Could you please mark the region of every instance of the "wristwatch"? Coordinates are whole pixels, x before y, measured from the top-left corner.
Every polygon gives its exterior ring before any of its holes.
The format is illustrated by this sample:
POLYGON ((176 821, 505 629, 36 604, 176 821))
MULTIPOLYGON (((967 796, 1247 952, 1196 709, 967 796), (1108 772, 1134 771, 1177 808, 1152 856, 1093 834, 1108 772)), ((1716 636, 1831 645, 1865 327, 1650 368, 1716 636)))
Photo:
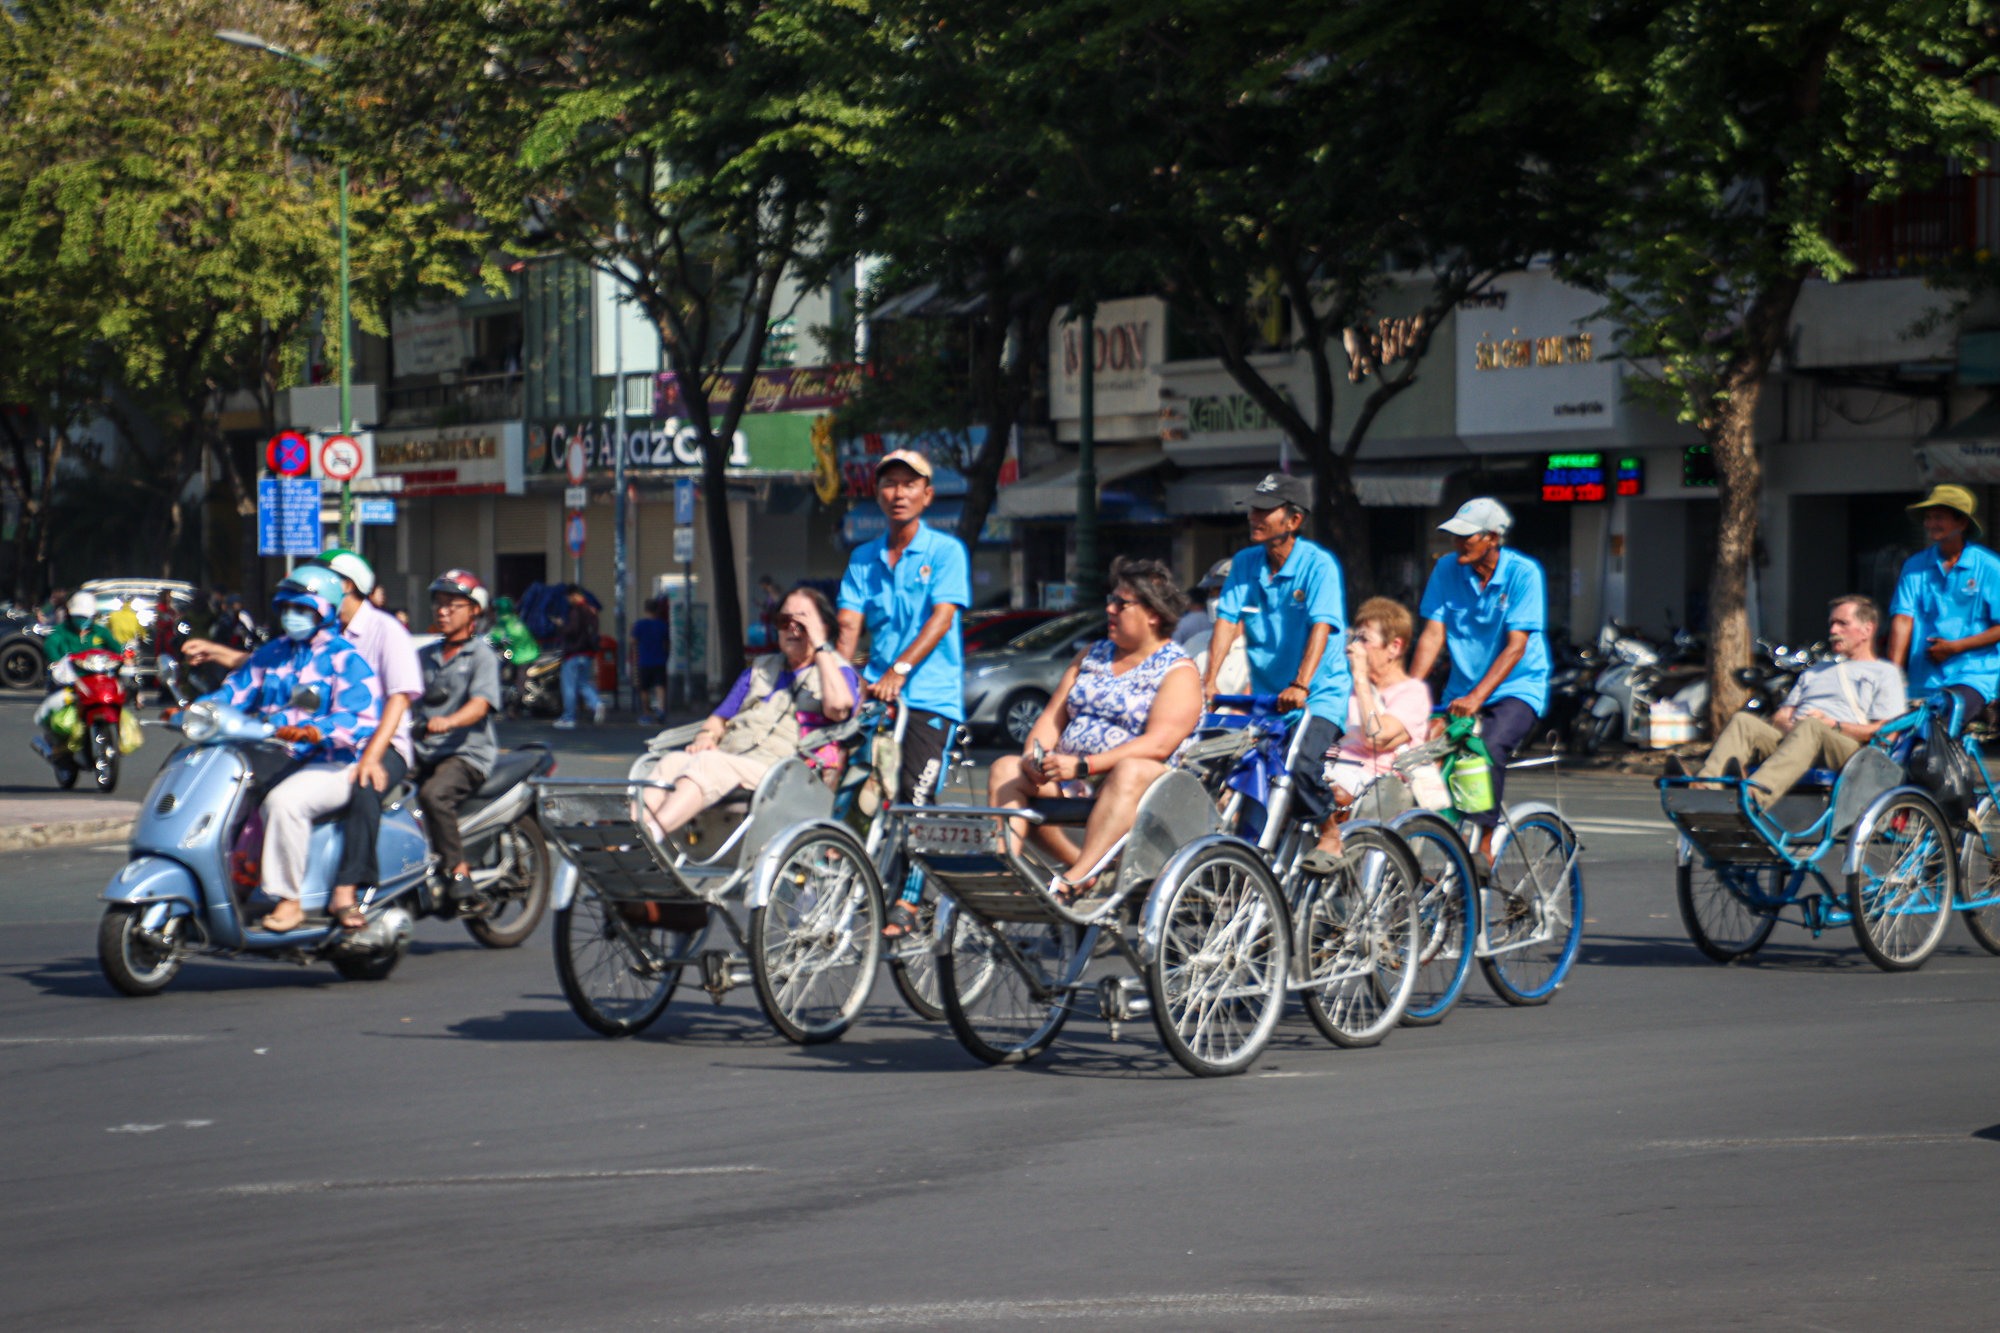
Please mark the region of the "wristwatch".
POLYGON ((910 675, 913 670, 913 665, 908 662, 899 660, 893 664, 891 670, 900 675, 906 677, 910 675))
POLYGON ((829 643, 820 643, 814 650, 815 655, 819 653, 829 653, 834 651, 833 646, 829 643))

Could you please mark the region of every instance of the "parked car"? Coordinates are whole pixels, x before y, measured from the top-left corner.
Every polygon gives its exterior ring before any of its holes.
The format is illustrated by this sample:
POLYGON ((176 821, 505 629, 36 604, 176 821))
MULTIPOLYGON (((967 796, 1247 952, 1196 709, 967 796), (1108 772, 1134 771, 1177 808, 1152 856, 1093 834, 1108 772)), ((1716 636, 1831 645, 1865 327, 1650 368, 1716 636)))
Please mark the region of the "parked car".
POLYGON ((971 611, 963 617, 962 635, 964 652, 968 654, 999 649, 1028 630, 1064 615, 1063 611, 1044 609, 971 611))
POLYGON ((1019 635, 999 649, 967 654, 965 661, 965 689, 968 725, 977 739, 997 744, 1022 746, 1072 660, 1084 648, 1107 635, 1107 618, 1101 610, 1064 613, 1019 635))
POLYGON ((43 640, 47 627, 40 624, 34 610, 9 606, 0 616, 0 687, 11 690, 38 690, 42 688, 46 662, 43 640))

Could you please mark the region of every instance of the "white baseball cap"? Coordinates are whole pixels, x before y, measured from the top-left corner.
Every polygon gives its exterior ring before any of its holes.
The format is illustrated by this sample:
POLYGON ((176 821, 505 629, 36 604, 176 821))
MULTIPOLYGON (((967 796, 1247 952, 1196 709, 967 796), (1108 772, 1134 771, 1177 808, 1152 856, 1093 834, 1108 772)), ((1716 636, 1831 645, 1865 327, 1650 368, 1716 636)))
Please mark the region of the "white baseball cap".
POLYGON ((1439 525, 1439 530, 1455 536, 1468 536, 1483 532, 1505 533, 1511 528, 1513 520, 1509 511, 1496 500, 1485 497, 1477 497, 1464 503, 1450 519, 1439 525))

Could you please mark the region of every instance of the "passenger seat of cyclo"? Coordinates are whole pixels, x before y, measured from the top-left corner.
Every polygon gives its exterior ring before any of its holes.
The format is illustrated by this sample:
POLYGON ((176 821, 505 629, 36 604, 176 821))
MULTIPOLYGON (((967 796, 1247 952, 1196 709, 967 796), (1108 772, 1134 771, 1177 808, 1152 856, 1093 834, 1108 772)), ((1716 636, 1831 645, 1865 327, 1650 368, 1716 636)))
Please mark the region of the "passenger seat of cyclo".
MULTIPOLYGON (((1881 616, 1872 599, 1854 593, 1834 599, 1830 605, 1829 639, 1839 658, 1807 668, 1769 721, 1752 712, 1739 712, 1721 733, 1697 775, 1703 779, 1745 776, 1753 783, 1749 798, 1766 808, 1785 795, 1814 769, 1837 771, 1876 734, 1883 724, 1908 711, 1903 671, 1876 654, 1875 640, 1881 616)), ((1677 760, 1669 759, 1668 776, 1685 775, 1677 760)))

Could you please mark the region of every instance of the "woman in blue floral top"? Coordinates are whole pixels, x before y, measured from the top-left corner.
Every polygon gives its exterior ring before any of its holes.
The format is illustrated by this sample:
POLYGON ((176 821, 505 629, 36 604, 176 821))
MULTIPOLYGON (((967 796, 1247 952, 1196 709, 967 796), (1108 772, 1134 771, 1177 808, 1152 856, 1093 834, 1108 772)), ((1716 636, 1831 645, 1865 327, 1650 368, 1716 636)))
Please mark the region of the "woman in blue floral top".
POLYGON ((1044 825, 1026 834, 1068 867, 1051 881, 1050 892, 1072 904, 1090 888, 1089 872, 1132 826, 1140 798, 1200 721, 1201 679, 1191 659, 1170 637, 1186 603, 1168 569, 1158 561, 1119 558, 1111 568, 1114 591, 1108 598, 1109 638, 1093 645, 1074 660, 1032 731, 1022 755, 1002 757, 993 764, 989 778, 989 804, 1023 808, 1036 798, 1097 795, 1080 849, 1058 830, 1044 825))

